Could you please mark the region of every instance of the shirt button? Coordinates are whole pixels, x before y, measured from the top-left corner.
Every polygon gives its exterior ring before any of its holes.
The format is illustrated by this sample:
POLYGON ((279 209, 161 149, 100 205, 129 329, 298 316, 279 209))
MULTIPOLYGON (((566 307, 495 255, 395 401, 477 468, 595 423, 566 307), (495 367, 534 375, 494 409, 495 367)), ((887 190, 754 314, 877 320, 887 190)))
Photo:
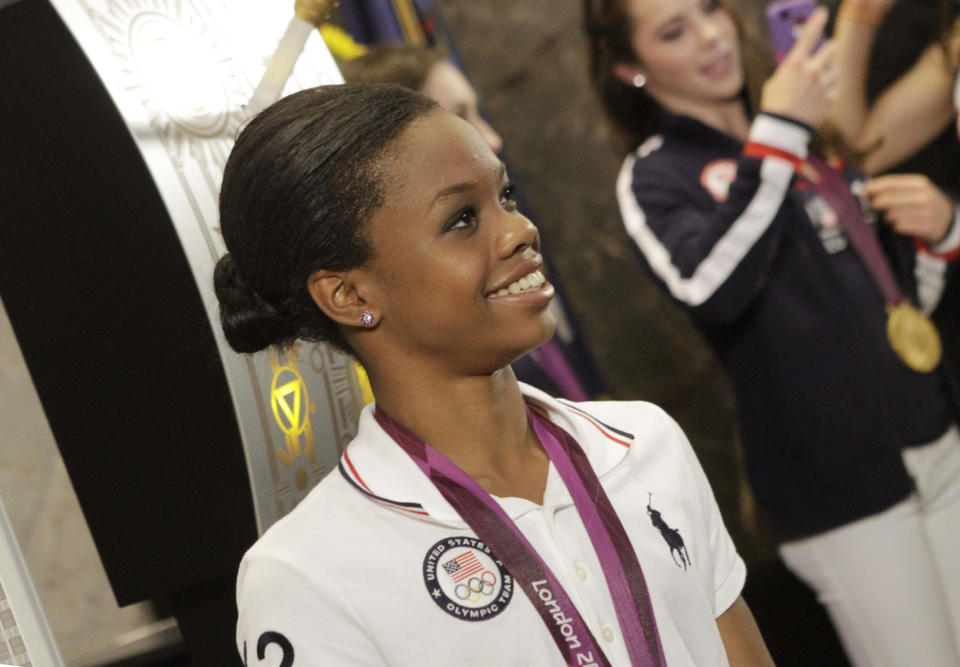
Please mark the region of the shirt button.
POLYGON ((582 581, 586 581, 588 575, 586 570, 580 565, 576 565, 576 574, 578 578, 582 581))
POLYGON ((608 627, 604 627, 601 632, 603 640, 608 643, 612 643, 614 639, 614 632, 608 627))

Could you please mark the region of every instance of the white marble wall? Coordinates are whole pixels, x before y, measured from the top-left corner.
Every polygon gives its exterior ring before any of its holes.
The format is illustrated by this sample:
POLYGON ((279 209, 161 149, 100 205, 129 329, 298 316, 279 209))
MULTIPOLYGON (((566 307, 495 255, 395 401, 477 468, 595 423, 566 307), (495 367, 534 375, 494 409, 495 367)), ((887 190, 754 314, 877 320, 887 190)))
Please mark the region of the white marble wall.
POLYGON ((0 302, 0 496, 9 514, 18 541, 65 664, 69 666, 100 665, 177 639, 175 624, 171 619, 157 619, 149 605, 144 603, 118 608, 91 536, 48 425, 5 311, 0 302))

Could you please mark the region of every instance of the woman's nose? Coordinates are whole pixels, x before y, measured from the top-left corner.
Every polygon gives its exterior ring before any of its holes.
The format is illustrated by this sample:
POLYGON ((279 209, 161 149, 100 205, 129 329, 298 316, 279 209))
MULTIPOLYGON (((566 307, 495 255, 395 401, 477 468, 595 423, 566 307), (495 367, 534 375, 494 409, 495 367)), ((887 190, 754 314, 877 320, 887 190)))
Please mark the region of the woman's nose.
POLYGON ((701 40, 702 41, 709 44, 717 40, 720 32, 716 21, 711 16, 707 16, 700 19, 698 27, 698 33, 701 40))
POLYGON ((512 212, 504 211, 501 229, 497 242, 498 255, 505 258, 524 251, 529 248, 538 251, 539 243, 539 234, 535 225, 527 218, 518 212, 512 212))

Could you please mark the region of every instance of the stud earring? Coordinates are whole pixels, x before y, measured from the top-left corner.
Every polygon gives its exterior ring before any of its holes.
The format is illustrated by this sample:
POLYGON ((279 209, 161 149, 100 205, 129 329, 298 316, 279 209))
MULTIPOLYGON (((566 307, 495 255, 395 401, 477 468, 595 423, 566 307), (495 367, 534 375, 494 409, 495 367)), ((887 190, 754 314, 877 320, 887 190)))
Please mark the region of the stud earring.
POLYGON ((374 313, 366 309, 361 312, 360 317, 360 322, 362 326, 368 327, 372 326, 375 322, 375 318, 374 313))
POLYGON ((646 77, 642 74, 638 73, 632 78, 632 83, 635 88, 641 88, 645 85, 646 81, 646 77))

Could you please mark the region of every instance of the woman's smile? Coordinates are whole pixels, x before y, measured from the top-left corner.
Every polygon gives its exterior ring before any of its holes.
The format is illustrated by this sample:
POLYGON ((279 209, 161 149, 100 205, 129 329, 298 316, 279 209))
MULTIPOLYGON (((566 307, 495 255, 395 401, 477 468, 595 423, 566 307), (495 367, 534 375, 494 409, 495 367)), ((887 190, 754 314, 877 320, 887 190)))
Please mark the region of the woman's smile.
POLYGON ((544 292, 546 288, 546 279, 540 271, 534 271, 509 284, 506 288, 502 288, 487 295, 490 298, 494 298, 512 296, 538 291, 544 292))
POLYGON ((728 52, 719 56, 703 67, 701 68, 701 72, 710 79, 722 79, 726 77, 733 71, 735 63, 732 55, 728 52))
POLYGON ((533 247, 528 247, 522 252, 521 259, 525 260, 523 264, 519 266, 488 290, 486 297, 492 299, 524 295, 534 296, 547 301, 553 296, 553 287, 546 279, 540 269, 543 263, 542 257, 533 247))

